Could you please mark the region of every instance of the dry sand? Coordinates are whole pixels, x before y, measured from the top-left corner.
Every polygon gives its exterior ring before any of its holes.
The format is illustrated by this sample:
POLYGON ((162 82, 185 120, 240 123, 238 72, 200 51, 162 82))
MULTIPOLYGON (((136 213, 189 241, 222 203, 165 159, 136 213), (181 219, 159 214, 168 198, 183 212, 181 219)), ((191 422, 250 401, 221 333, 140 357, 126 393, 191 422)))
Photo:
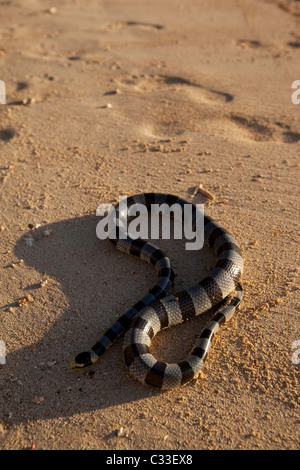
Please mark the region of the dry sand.
MULTIPOLYGON (((299 449, 298 365, 292 363, 292 343, 300 339, 299 318, 300 299, 297 284, 299 201, 300 107, 291 103, 291 83, 299 78, 300 44, 300 1, 218 0, 161 1, 43 0, 0 1, 0 77, 7 85, 7 104, 0 106, 1 261, 0 266, 0 339, 7 344, 7 363, 0 367, 0 448, 8 449, 299 449), (216 197, 207 206, 207 212, 237 238, 245 258, 244 286, 245 297, 239 313, 218 333, 200 379, 180 389, 163 393, 138 384, 128 374, 123 362, 120 339, 95 366, 80 373, 68 369, 70 358, 99 339, 102 332, 155 283, 155 271, 138 260, 116 251, 108 242, 98 240, 95 233, 97 205, 117 200, 120 194, 129 195, 145 191, 168 192, 191 199, 191 188, 200 184, 216 197)), ((160 243, 168 251, 178 274, 175 291, 196 282, 209 270, 214 260, 210 251, 184 252, 183 242, 160 243)), ((207 318, 202 318, 159 334, 152 349, 161 358, 176 360, 185 358, 207 318)))

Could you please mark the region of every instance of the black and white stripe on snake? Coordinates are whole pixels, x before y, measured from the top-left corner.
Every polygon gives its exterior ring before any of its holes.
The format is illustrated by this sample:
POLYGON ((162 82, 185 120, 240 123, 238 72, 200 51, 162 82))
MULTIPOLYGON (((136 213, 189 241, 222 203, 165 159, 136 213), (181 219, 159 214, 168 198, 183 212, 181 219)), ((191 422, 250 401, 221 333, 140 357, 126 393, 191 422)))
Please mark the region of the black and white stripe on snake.
MULTIPOLYGON (((233 316, 243 297, 243 291, 239 282, 243 269, 243 261, 240 249, 232 236, 204 213, 204 243, 212 249, 217 256, 217 263, 208 276, 193 286, 174 295, 167 295, 173 284, 175 275, 170 261, 163 251, 146 241, 131 238, 129 234, 123 230, 123 220, 134 204, 144 204, 150 212, 152 204, 166 204, 170 207, 174 204, 179 204, 183 210, 185 205, 191 203, 181 198, 167 194, 145 193, 129 197, 122 201, 122 210, 119 202, 115 209, 115 219, 119 237, 122 230, 126 235, 126 239, 110 238, 111 242, 120 250, 138 257, 152 264, 157 270, 158 280, 154 287, 137 303, 118 319, 96 344, 89 350, 78 354, 71 363, 71 369, 78 369, 95 363, 98 359, 121 334, 126 330, 123 347, 125 362, 131 374, 142 383, 161 389, 170 389, 183 385, 197 377, 207 357, 213 338, 219 327, 233 316), (157 361, 150 351, 151 340, 161 329, 181 323, 211 309, 217 311, 200 335, 198 343, 186 360, 178 363, 168 364, 157 361)), ((197 207, 193 205, 193 226, 195 226, 197 207)))

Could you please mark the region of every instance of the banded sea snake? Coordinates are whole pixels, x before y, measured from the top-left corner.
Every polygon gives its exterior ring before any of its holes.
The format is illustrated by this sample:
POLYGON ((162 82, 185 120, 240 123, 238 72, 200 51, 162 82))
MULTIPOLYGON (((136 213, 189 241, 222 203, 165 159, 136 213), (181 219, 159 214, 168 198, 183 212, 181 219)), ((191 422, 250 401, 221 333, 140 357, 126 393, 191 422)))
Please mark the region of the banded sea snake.
MULTIPOLYGON (((77 355, 70 364, 72 369, 78 369, 95 363, 118 337, 126 330, 123 347, 125 362, 131 374, 142 383, 161 389, 170 389, 183 385, 196 378, 201 370, 207 357, 214 336, 218 329, 233 316, 243 297, 243 290, 239 282, 243 269, 243 260, 240 249, 236 241, 229 233, 204 213, 204 243, 214 251, 217 257, 217 264, 206 277, 196 284, 174 295, 168 295, 174 281, 175 276, 171 262, 164 252, 152 244, 141 239, 134 239, 126 232, 126 238, 121 240, 119 236, 110 239, 117 249, 135 256, 150 263, 156 268, 158 277, 157 283, 146 295, 115 322, 92 348, 77 355), (151 340, 161 329, 181 323, 205 312, 213 308, 216 312, 200 335, 198 342, 187 359, 178 363, 169 364, 157 361, 150 351, 151 340)), ((118 235, 123 229, 123 220, 130 212, 130 208, 136 204, 143 204, 151 211, 151 204, 166 204, 170 207, 174 204, 179 204, 182 208, 191 202, 176 196, 154 193, 144 193, 126 198, 126 204, 122 200, 122 210, 119 202, 115 208, 115 221, 118 228, 118 235)), ((192 218, 195 225, 197 206, 193 205, 192 218)))

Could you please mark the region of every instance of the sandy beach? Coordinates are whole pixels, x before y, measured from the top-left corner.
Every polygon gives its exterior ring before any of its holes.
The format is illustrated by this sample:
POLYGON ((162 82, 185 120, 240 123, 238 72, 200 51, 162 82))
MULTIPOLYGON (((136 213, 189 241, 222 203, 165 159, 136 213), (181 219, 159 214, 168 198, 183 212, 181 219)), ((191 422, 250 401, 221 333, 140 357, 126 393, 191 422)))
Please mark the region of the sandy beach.
MULTIPOLYGON (((6 85, 6 104, 0 104, 0 341, 5 344, 6 356, 0 368, 0 450, 31 449, 146 450, 299 449, 299 315, 299 203, 300 105, 292 102, 292 83, 300 78, 300 2, 296 0, 190 0, 186 1, 104 0, 0 1, 0 79, 6 85), (121 337, 93 367, 73 372, 68 365, 77 353, 92 346, 118 317, 142 297, 156 281, 156 272, 147 263, 116 250, 109 242, 96 237, 97 207, 103 203, 115 203, 121 196, 153 191, 174 194, 192 201, 194 189, 201 184, 214 198, 200 198, 208 214, 237 239, 244 258, 243 286, 246 294, 238 312, 217 334, 199 378, 180 388, 164 392, 142 385, 129 375, 123 360, 121 337)), ((173 293, 191 286, 209 273, 216 259, 207 247, 197 252, 184 250, 184 240, 161 240, 156 243, 170 256, 177 274, 173 293)), ((159 333, 151 347, 156 356, 169 362, 183 360, 189 354, 208 319, 207 314, 159 333)))

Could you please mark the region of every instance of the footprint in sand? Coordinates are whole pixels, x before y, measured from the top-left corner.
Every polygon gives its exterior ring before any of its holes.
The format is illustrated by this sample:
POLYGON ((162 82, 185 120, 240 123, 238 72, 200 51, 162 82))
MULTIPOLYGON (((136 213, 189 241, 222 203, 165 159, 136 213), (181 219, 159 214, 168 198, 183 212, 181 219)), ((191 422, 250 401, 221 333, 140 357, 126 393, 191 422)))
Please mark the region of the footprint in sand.
MULTIPOLYGON (((156 94, 159 105, 155 110, 155 114, 150 108, 147 114, 149 121, 143 114, 143 122, 140 123, 139 130, 141 134, 147 137, 161 137, 175 135, 181 135, 186 131, 196 132, 207 127, 212 130, 213 136, 217 134, 235 140, 249 140, 257 142, 271 141, 292 144, 300 142, 300 133, 295 131, 288 124, 263 117, 246 115, 241 113, 229 113, 226 109, 228 103, 234 100, 234 95, 220 90, 205 86, 189 79, 174 75, 128 75, 115 80, 116 84, 130 93, 141 94, 149 93, 156 94), (218 105, 218 116, 216 116, 216 105, 218 105), (177 92, 175 100, 173 94, 177 92)), ((251 41, 251 47, 259 47, 260 43, 251 41)))
POLYGON ((233 101, 234 97, 232 94, 205 86, 201 84, 179 76, 165 75, 139 75, 141 76, 132 75, 115 81, 120 86, 126 87, 132 91, 139 92, 166 92, 167 90, 171 92, 182 92, 186 93, 195 101, 207 102, 211 104, 215 103, 221 103, 233 101))
POLYGON ((203 122, 211 113, 215 113, 215 106, 219 106, 226 105, 234 99, 233 95, 225 91, 206 86, 191 79, 175 75, 164 75, 160 74, 150 75, 131 75, 127 74, 115 80, 117 87, 129 94, 134 94, 137 98, 150 93, 156 105, 148 108, 147 115, 143 114, 139 129, 140 134, 144 136, 158 136, 161 138, 172 135, 181 135, 187 131, 195 132, 199 130, 203 122))
POLYGON ((258 142, 273 141, 281 142, 291 144, 296 143, 300 141, 300 133, 294 132, 288 125, 278 121, 272 121, 266 118, 258 117, 253 117, 241 114, 232 114, 227 119, 226 127, 235 139, 242 140, 250 140, 258 142))

